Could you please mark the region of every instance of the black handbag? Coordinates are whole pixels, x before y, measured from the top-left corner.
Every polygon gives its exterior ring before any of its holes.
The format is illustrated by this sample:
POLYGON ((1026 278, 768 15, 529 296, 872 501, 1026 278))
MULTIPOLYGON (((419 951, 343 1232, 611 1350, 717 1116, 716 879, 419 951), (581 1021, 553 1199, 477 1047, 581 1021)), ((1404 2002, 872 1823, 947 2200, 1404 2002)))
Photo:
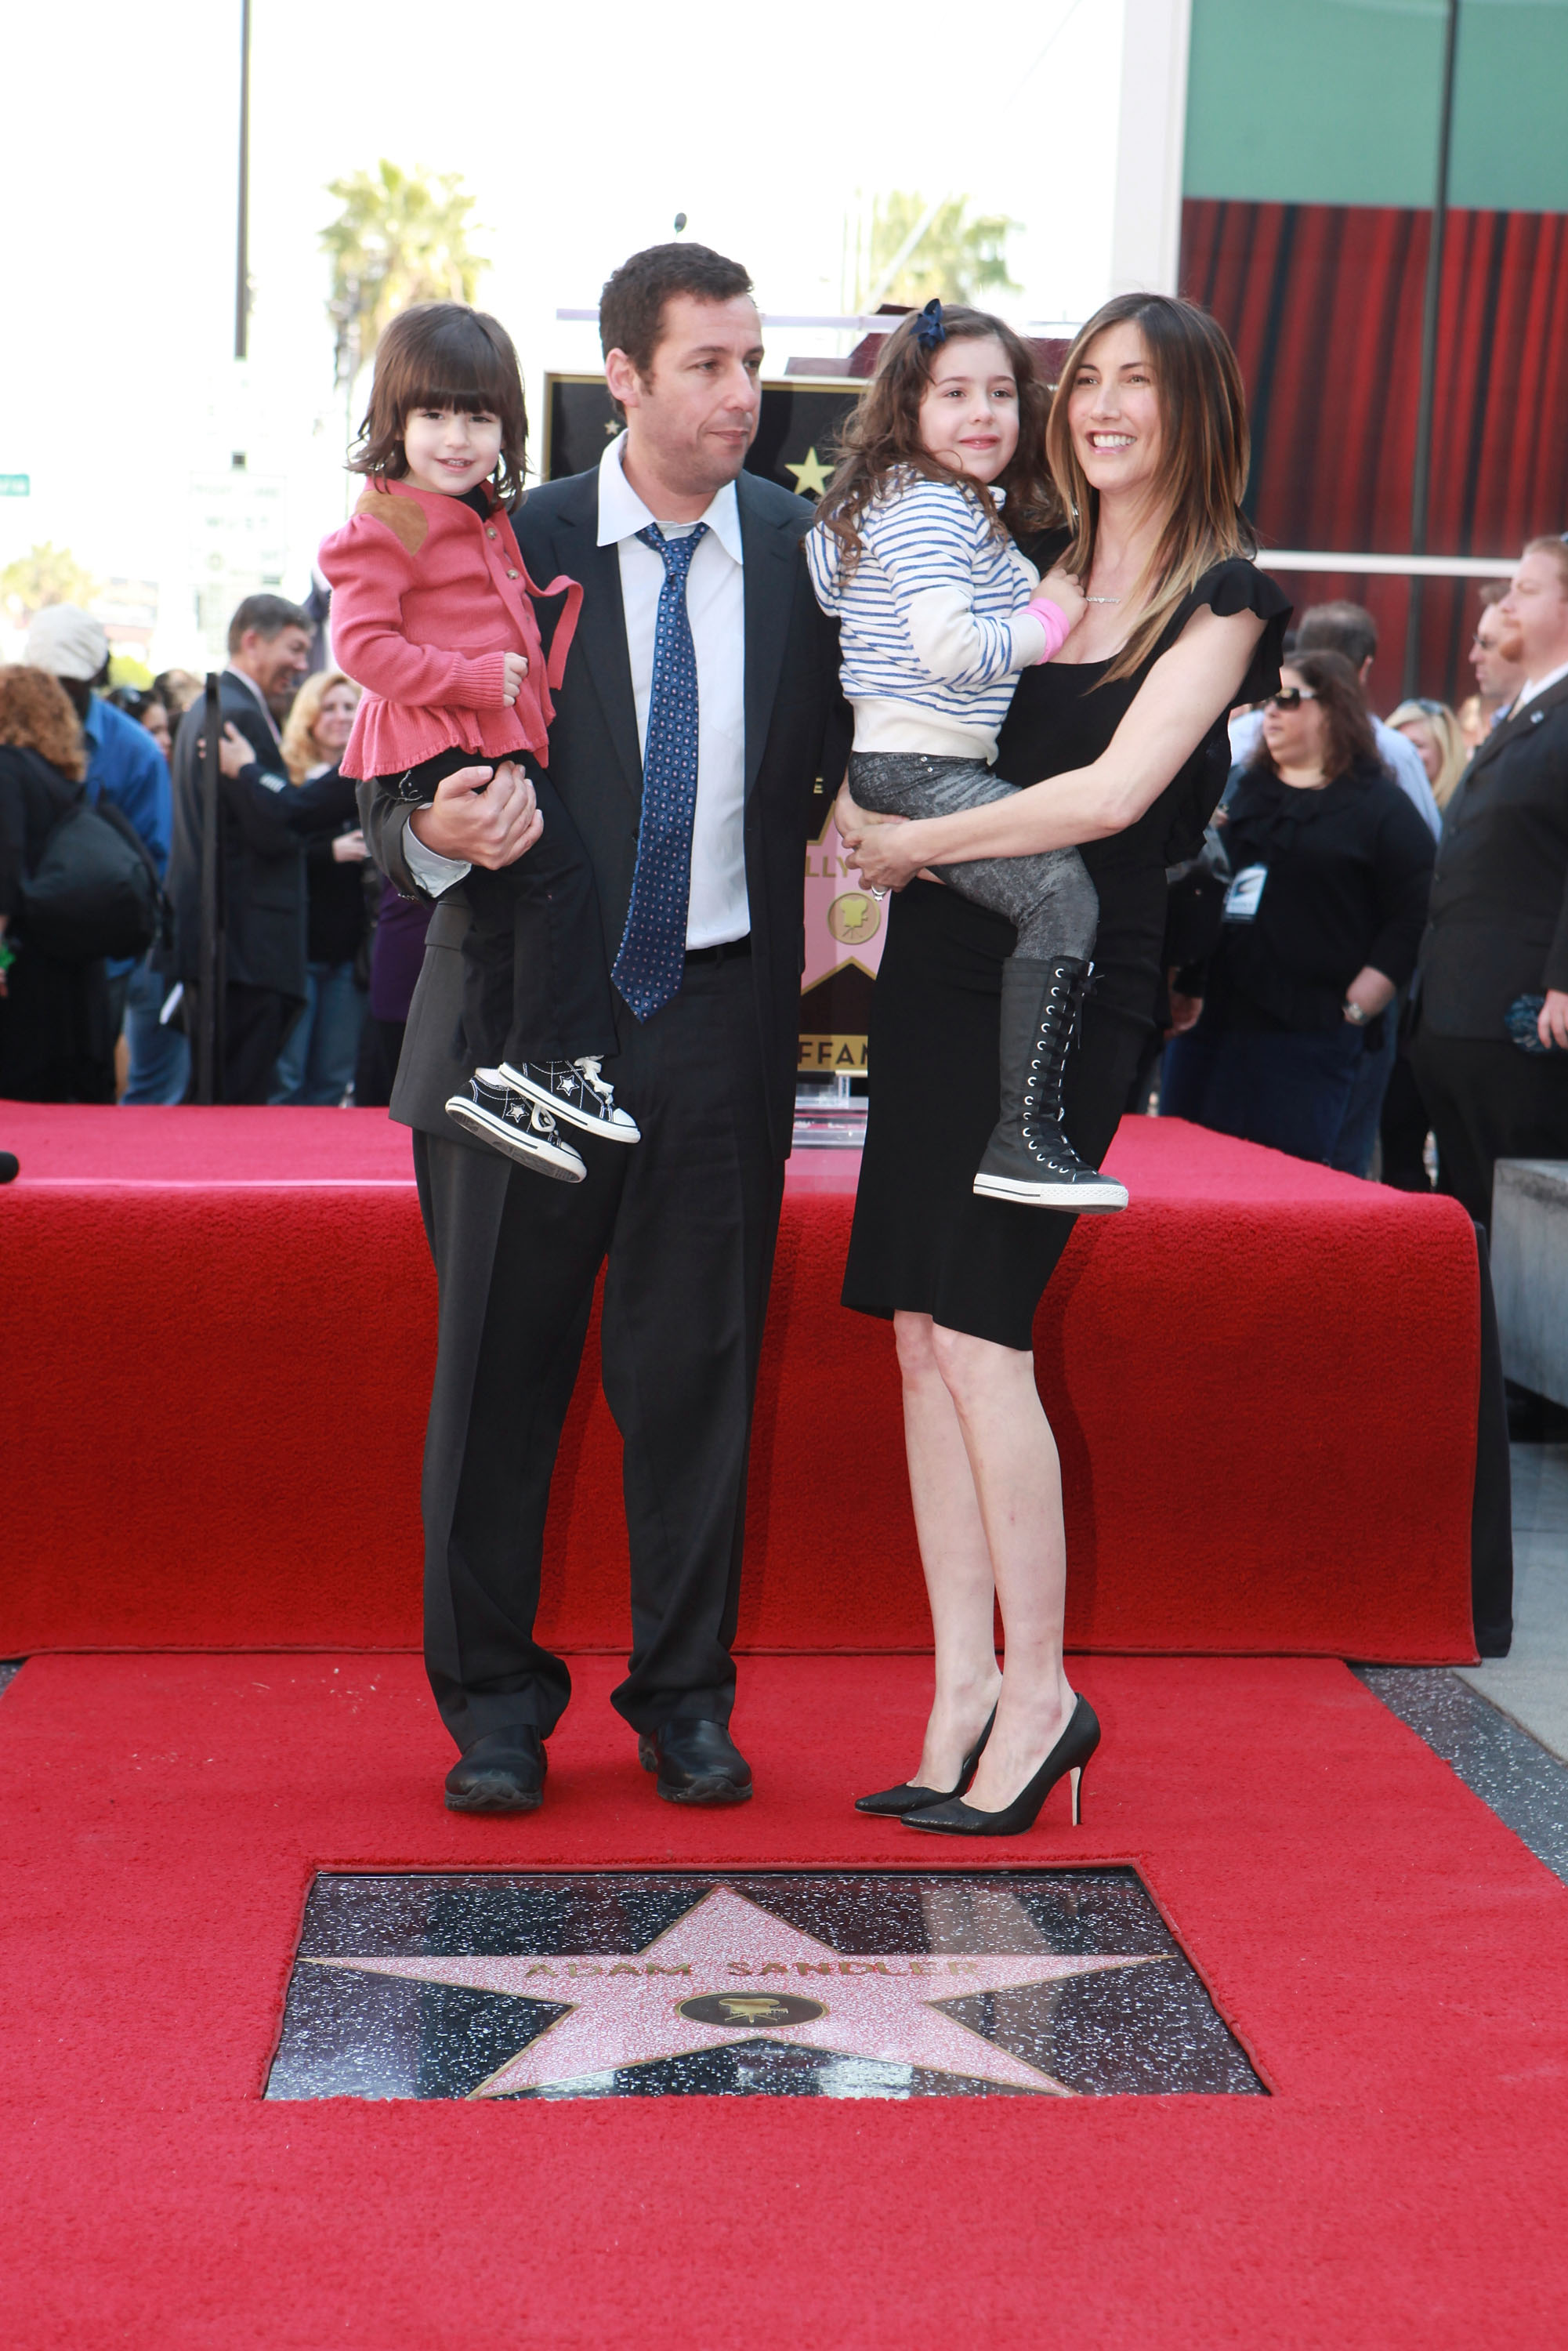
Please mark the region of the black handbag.
POLYGON ((39 954, 62 963, 141 956, 161 935, 165 925, 166 903, 153 858, 121 812, 110 803, 89 804, 83 796, 75 800, 50 830, 34 872, 22 880, 18 935, 39 954))

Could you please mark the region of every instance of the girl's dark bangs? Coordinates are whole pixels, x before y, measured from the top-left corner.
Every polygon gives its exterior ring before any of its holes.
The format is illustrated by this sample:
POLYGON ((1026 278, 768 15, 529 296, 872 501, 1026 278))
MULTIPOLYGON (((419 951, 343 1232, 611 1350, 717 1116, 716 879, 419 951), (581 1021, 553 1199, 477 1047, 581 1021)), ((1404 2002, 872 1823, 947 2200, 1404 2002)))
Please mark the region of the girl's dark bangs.
POLYGON ((404 414, 428 409, 440 411, 450 410, 473 415, 483 413, 497 415, 504 414, 504 402, 499 381, 488 388, 470 381, 464 389, 426 386, 406 394, 404 414))

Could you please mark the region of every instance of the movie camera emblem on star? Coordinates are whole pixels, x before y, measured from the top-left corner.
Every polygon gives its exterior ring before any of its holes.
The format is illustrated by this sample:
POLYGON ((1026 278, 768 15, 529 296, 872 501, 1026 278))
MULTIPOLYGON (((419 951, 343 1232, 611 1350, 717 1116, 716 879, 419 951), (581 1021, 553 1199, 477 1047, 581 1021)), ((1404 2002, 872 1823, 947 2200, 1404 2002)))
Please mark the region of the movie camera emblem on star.
POLYGON ((874 935, 881 925, 882 910, 867 893, 851 892, 839 896, 831 904, 826 918, 831 934, 840 943, 848 946, 862 945, 874 935))
POLYGON ((789 1994, 741 1992, 703 1995, 679 2003, 678 2013, 692 2022, 742 2031, 757 2032, 810 2023, 829 2013, 825 2002, 789 1994))

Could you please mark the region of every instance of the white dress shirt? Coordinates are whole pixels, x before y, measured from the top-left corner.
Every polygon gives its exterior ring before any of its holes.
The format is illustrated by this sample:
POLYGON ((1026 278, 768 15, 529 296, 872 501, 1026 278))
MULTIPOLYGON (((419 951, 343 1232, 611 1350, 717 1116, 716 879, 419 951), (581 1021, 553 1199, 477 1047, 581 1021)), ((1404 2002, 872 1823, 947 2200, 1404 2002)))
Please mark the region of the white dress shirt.
MULTIPOLYGON (((699 705, 698 781, 693 829, 686 943, 689 950, 739 939, 750 929, 744 846, 745 742, 744 706, 745 638, 743 553, 737 492, 732 482, 718 491, 702 519, 708 528, 687 569, 686 603, 696 662, 699 705)), ((622 461, 626 436, 622 433, 606 450, 599 466, 598 545, 617 548, 631 676, 641 750, 645 752, 659 596, 666 575, 662 557, 635 535, 656 519, 626 481, 622 461)), ((434 896, 466 875, 467 863, 440 857, 408 828, 404 852, 413 877, 434 896)), ((666 538, 690 535, 695 524, 659 521, 666 538)))
MULTIPOLYGON (((1511 716, 1528 702, 1568 675, 1568 664, 1563 664, 1542 676, 1539 680, 1527 680, 1519 692, 1506 715, 1511 716)), ((1499 713, 1500 722, 1504 714, 1499 713)))

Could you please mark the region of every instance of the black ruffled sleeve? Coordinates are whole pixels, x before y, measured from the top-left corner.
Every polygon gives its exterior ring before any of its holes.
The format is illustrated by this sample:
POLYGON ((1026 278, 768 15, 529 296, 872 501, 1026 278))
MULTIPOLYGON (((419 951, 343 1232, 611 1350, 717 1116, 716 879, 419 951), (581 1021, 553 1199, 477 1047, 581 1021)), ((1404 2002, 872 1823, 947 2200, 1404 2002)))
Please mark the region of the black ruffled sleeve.
POLYGON ((1249 611, 1263 618, 1265 624, 1237 695, 1237 704, 1256 703, 1278 688, 1285 631, 1292 611, 1291 603, 1275 580, 1245 558, 1231 558, 1213 567, 1202 576, 1177 610, 1165 635, 1164 644, 1173 643, 1195 611, 1206 606, 1223 618, 1249 611))
MULTIPOLYGON (((1293 607, 1277 583, 1247 559, 1234 557, 1210 568, 1177 608, 1149 661, 1174 643, 1195 611, 1205 606, 1225 618, 1245 611, 1260 614, 1265 624, 1235 698, 1236 705, 1259 701, 1278 688, 1285 628, 1293 607)), ((1185 768, 1140 823, 1120 838, 1129 857, 1158 840, 1166 867, 1195 856, 1202 845, 1205 830, 1220 798, 1230 766, 1227 716, 1222 712, 1185 768)))

